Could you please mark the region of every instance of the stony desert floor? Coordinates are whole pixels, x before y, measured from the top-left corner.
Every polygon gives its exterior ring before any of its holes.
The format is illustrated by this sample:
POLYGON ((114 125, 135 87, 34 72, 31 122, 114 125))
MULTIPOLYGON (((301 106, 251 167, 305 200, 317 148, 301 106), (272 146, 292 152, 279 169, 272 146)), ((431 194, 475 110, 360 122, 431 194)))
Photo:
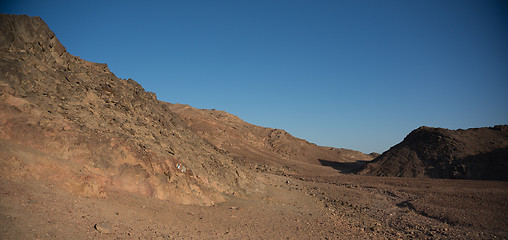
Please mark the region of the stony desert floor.
POLYGON ((183 205, 121 192, 110 192, 106 197, 94 198, 75 196, 44 181, 36 181, 5 179, 0 180, 0 239, 7 239, 412 239, 508 239, 508 182, 423 179, 386 178, 336 174, 325 166, 321 175, 313 173, 297 176, 276 175, 268 172, 256 172, 258 179, 264 186, 263 191, 240 197, 231 196, 229 200, 211 207, 183 205))

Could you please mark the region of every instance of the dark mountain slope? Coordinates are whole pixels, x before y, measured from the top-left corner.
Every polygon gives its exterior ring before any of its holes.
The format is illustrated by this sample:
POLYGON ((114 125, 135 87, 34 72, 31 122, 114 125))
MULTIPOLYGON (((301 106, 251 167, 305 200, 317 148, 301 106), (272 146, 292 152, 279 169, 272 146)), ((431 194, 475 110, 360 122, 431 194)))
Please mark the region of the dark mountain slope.
POLYGON ((421 127, 411 132, 404 140, 387 151, 370 163, 359 173, 369 175, 407 177, 456 178, 465 179, 508 180, 508 125, 486 128, 480 128, 452 130, 437 128, 421 127))

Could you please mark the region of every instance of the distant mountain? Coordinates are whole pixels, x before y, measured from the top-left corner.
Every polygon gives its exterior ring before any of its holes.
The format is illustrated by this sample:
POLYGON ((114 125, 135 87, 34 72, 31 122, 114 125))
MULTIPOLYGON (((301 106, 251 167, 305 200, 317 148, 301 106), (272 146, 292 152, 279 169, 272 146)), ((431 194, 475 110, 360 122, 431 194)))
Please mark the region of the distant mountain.
POLYGON ((359 173, 366 175, 403 177, 420 177, 466 179, 501 180, 508 180, 508 125, 485 128, 475 128, 464 130, 451 130, 439 128, 421 127, 413 131, 400 143, 385 152, 363 168, 359 173))

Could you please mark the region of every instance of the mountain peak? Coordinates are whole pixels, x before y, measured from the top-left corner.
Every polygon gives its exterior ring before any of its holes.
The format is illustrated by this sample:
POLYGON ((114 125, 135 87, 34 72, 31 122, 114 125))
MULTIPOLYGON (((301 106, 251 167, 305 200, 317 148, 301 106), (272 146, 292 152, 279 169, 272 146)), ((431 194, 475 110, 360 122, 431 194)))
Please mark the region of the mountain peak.
POLYGON ((40 17, 30 17, 26 15, 12 15, 0 14, 0 30, 3 34, 0 37, 0 49, 12 52, 30 53, 32 54, 49 53, 55 57, 59 57, 66 52, 66 48, 63 46, 55 35, 40 17))

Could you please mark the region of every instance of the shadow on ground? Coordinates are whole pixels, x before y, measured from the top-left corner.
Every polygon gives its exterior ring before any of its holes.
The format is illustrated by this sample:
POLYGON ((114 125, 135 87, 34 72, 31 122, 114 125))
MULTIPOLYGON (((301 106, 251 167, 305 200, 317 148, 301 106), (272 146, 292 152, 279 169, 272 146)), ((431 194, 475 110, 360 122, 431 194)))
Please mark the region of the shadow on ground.
POLYGON ((318 159, 322 166, 327 166, 337 170, 342 173, 355 173, 362 169, 362 167, 366 164, 370 162, 371 161, 364 161, 360 160, 355 162, 346 162, 344 163, 331 161, 320 159, 318 159))

